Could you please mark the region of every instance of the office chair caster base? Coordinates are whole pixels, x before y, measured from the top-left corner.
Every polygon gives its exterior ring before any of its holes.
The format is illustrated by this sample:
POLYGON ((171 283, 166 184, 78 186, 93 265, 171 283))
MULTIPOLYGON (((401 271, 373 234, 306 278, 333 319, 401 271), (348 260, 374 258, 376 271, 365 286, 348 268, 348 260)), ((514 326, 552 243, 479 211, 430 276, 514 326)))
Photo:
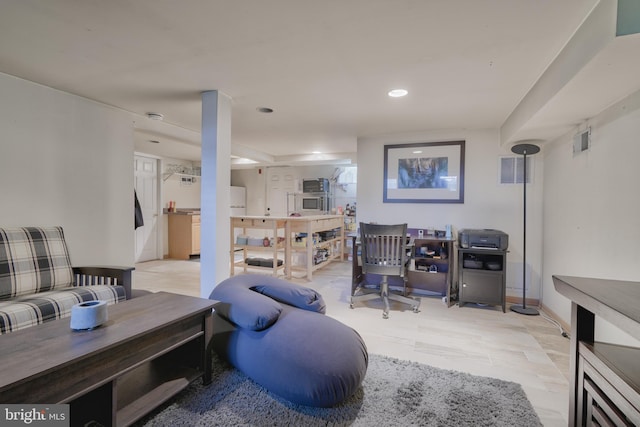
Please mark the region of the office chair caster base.
POLYGON ((421 299, 419 298, 414 298, 413 312, 415 313, 419 313, 420 311, 421 299))

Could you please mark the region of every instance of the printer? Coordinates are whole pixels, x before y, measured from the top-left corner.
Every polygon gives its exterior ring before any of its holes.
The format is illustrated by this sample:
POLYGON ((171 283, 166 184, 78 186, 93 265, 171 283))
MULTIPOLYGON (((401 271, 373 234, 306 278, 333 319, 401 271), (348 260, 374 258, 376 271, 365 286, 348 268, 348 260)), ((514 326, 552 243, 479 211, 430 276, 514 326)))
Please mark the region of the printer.
POLYGON ((500 250, 506 250, 508 247, 508 235, 500 230, 490 229, 463 229, 458 232, 459 238, 459 246, 464 249, 471 248, 491 249, 500 250))

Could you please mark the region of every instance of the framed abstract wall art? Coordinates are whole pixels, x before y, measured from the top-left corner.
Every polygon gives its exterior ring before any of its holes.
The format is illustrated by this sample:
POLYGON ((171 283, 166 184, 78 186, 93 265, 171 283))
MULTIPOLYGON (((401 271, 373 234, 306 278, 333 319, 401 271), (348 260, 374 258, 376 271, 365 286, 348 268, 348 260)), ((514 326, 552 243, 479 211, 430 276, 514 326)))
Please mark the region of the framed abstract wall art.
POLYGON ((390 145, 384 145, 384 180, 383 203, 464 203, 464 163, 465 141, 446 141, 444 142, 432 142, 390 145))

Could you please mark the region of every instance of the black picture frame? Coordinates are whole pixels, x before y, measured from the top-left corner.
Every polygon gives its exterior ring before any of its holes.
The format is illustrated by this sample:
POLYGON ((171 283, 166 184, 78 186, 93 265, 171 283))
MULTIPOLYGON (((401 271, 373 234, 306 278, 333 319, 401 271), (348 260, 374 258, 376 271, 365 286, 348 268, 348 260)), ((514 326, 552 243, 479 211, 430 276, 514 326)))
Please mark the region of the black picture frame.
POLYGON ((464 203, 464 172, 465 140, 449 141, 384 145, 384 154, 383 203, 464 203))

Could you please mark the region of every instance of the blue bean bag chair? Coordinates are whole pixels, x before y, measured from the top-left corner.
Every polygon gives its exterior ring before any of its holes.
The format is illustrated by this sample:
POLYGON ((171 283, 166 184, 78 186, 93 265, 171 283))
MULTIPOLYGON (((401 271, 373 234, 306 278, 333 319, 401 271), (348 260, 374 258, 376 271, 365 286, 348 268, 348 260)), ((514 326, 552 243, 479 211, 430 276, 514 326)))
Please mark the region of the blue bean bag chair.
POLYGON ((213 318, 213 348, 221 357, 266 389, 296 404, 318 407, 331 407, 350 397, 360 386, 365 376, 368 364, 368 353, 364 342, 355 330, 330 317, 324 315, 326 307, 321 295, 313 290, 271 276, 247 274, 232 277, 225 280, 215 287, 209 298, 217 301, 213 318))

